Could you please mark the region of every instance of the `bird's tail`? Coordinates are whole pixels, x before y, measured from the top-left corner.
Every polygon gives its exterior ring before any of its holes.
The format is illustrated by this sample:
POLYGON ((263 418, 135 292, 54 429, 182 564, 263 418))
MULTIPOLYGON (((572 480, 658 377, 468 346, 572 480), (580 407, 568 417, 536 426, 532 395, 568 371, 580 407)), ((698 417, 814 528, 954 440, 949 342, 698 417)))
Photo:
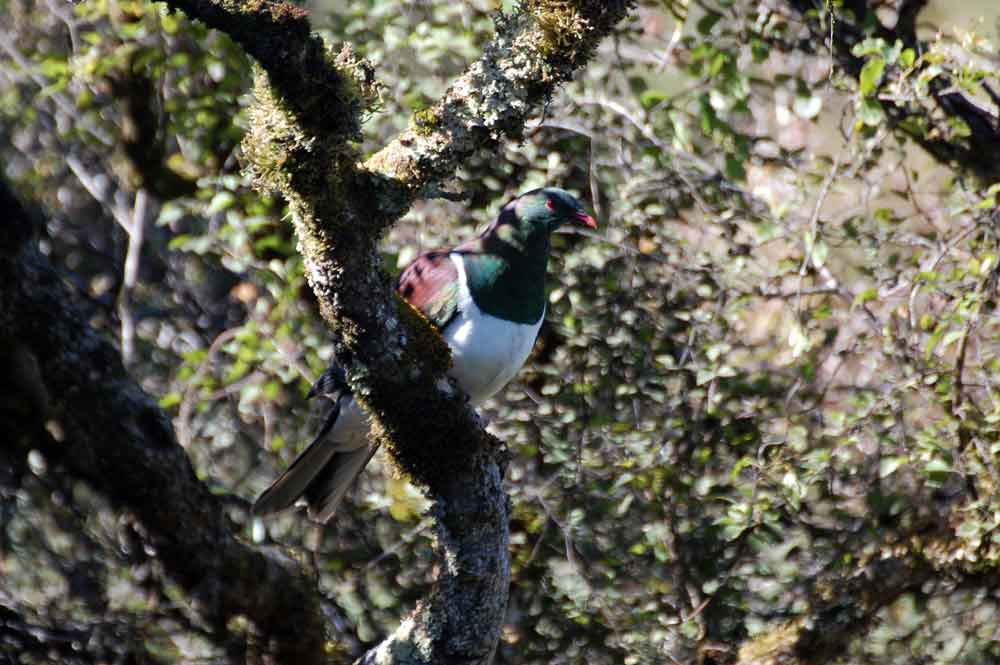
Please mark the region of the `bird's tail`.
POLYGON ((334 514, 336 509, 354 480, 372 457, 378 447, 368 444, 355 449, 344 450, 335 442, 326 439, 337 421, 344 401, 351 399, 342 371, 333 365, 314 385, 308 396, 321 395, 333 401, 333 407, 328 414, 320 431, 314 439, 285 472, 280 475, 255 501, 252 510, 255 515, 264 516, 276 513, 292 507, 301 497, 306 500, 310 518, 326 523, 334 514))
POLYGON ((377 445, 369 444, 354 450, 337 452, 308 486, 304 493, 310 518, 322 523, 329 521, 335 513, 346 492, 377 450, 377 445))
POLYGON ((374 454, 376 447, 369 444, 353 450, 338 450, 336 443, 324 439, 330 428, 325 425, 321 433, 292 464, 289 468, 276 479, 255 501, 252 510, 255 515, 266 516, 291 508, 300 498, 305 498, 310 518, 325 523, 331 518, 354 480, 374 454))

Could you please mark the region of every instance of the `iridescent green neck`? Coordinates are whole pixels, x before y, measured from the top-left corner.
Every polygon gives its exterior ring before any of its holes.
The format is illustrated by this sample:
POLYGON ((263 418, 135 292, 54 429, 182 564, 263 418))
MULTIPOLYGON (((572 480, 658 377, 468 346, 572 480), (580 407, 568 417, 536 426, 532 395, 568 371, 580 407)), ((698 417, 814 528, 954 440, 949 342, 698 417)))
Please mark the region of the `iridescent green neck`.
POLYGON ((501 223, 481 237, 473 251, 462 251, 468 288, 474 302, 483 312, 499 318, 525 324, 532 324, 540 321, 545 309, 545 275, 549 251, 548 232, 528 234, 515 225, 506 225, 501 223))

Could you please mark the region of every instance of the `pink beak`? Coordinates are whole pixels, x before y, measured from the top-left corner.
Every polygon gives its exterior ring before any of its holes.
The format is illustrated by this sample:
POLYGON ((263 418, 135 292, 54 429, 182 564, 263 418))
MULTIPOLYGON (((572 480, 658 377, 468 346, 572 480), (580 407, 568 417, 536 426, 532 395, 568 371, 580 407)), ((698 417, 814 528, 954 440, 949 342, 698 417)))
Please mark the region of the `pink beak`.
POLYGON ((592 217, 584 212, 576 212, 575 216, 578 221, 587 227, 593 229, 597 229, 598 227, 597 221, 592 217))

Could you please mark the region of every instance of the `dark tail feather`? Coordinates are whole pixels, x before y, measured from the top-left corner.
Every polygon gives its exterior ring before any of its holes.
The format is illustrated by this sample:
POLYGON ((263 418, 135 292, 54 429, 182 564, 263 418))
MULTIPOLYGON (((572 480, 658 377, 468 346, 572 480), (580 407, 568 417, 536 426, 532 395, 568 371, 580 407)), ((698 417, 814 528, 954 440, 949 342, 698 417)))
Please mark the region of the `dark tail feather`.
POLYGON ((378 450, 376 445, 367 445, 357 449, 336 453, 326 465, 320 474, 313 479, 305 491, 304 495, 308 504, 308 512, 311 519, 324 523, 330 520, 353 482, 378 450))
POLYGON ((377 448, 366 444, 354 450, 338 450, 337 442, 325 440, 340 415, 342 399, 350 399, 351 395, 343 369, 334 363, 321 375, 309 392, 308 397, 322 396, 333 402, 333 407, 327 416, 319 433, 301 455, 257 499, 252 509, 254 514, 263 516, 272 514, 292 507, 299 498, 305 498, 309 508, 310 517, 322 522, 329 520, 354 480, 371 458, 377 448))
POLYGON ((340 403, 336 402, 328 414, 320 431, 304 452, 300 454, 288 469, 283 473, 257 498, 251 511, 256 515, 265 516, 290 508, 306 491, 311 483, 322 473, 332 457, 337 454, 335 442, 324 440, 339 417, 340 403))

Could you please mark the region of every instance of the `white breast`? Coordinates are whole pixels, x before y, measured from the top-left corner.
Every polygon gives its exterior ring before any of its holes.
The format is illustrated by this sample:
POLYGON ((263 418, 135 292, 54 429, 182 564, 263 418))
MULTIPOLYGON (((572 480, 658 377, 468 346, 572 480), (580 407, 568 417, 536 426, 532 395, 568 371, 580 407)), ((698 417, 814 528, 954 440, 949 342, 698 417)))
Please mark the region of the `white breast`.
MULTIPOLYGON (((497 393, 513 378, 525 362, 533 347, 544 316, 544 311, 538 322, 531 324, 514 323, 483 313, 473 301, 467 287, 466 275, 459 255, 452 253, 451 258, 457 269, 460 290, 457 315, 442 334, 452 350, 453 366, 449 374, 457 380, 463 391, 469 395, 472 404, 477 405, 497 393)), ((335 442, 338 450, 349 451, 367 444, 370 424, 368 415, 354 399, 344 399, 342 409, 329 440, 335 442)))
POLYGON ((531 324, 514 323, 485 314, 473 301, 469 293, 463 264, 459 254, 451 254, 451 258, 457 270, 460 290, 457 315, 449 324, 444 332, 444 338, 452 349, 453 367, 450 373, 469 396, 472 403, 477 404, 491 397, 506 385, 519 370, 532 350, 544 316, 544 311, 538 322, 531 324))

